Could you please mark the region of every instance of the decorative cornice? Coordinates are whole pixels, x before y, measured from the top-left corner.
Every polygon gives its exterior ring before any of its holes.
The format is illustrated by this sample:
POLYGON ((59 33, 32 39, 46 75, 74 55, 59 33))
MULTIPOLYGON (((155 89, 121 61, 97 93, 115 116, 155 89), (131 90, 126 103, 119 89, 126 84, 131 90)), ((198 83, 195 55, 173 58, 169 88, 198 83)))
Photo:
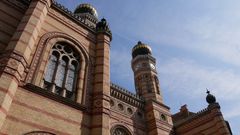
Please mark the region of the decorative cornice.
POLYGON ((143 108, 144 106, 145 101, 144 100, 143 98, 130 92, 127 90, 115 84, 111 83, 110 93, 112 97, 114 97, 122 101, 130 104, 136 107, 138 107, 143 108))

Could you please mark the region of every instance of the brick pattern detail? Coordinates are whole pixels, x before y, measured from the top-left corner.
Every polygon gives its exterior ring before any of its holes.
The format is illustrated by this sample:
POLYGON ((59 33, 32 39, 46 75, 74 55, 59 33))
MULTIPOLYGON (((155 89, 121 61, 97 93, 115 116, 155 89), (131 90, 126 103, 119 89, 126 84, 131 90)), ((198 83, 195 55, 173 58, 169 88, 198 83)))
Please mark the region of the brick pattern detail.
POLYGON ((110 105, 109 100, 110 102, 110 68, 109 57, 110 38, 107 36, 103 34, 99 34, 97 37, 96 51, 95 68, 94 77, 93 100, 93 107, 92 114, 93 112, 92 121, 92 128, 91 135, 99 134, 110 135, 110 129, 109 125, 110 119, 109 115, 110 105))
POLYGON ((176 130, 176 134, 179 135, 183 135, 202 134, 221 135, 230 135, 230 133, 221 113, 219 104, 217 103, 215 103, 210 105, 206 108, 182 120, 178 121, 175 123, 174 124, 176 130))

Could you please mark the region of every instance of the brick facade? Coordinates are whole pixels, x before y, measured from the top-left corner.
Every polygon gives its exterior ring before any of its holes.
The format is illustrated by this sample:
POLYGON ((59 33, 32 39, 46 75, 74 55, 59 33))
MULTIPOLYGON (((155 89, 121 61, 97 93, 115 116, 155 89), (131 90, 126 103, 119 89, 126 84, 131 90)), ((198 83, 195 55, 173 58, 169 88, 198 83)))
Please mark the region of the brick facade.
MULTIPOLYGON (((124 135, 167 135, 171 134, 182 135, 231 135, 228 124, 224 120, 218 103, 211 104, 205 109, 198 113, 189 113, 186 109, 174 115, 170 114, 170 108, 164 104, 160 88, 156 70, 154 67, 156 61, 154 57, 150 55, 140 55, 133 58, 132 63, 137 94, 134 94, 123 88, 110 82, 110 52, 111 32, 105 19, 97 20, 94 8, 86 4, 78 8, 86 8, 91 14, 86 13, 78 15, 73 13, 61 5, 51 0, 2 0, 0 3, 0 98, 0 135, 7 135, 81 135, 120 135, 121 132, 124 135), (73 82, 69 82, 75 88, 68 91, 66 87, 69 78, 70 66, 65 67, 66 72, 64 77, 62 87, 58 87, 56 73, 60 70, 61 60, 57 61, 57 70, 52 73, 56 77, 51 83, 51 88, 46 86, 46 77, 50 58, 53 54, 54 45, 63 43, 78 52, 79 63, 73 78, 73 82), (135 70, 135 65, 146 63, 148 66, 139 70, 135 70), (66 92, 73 95, 71 99, 66 97, 66 92)), ((64 59, 65 55, 58 59, 64 59)), ((69 53, 66 46, 65 51, 69 53)))

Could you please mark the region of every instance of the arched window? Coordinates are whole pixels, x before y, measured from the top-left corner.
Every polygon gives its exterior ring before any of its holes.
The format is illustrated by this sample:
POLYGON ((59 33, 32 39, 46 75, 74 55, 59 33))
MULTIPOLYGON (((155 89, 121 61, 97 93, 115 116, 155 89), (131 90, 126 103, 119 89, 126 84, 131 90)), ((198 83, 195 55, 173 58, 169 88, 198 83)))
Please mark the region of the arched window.
POLYGON ((68 98, 73 99, 75 98, 75 94, 77 76, 79 69, 79 58, 80 60, 78 53, 72 47, 65 43, 58 43, 53 46, 53 47, 51 51, 51 55, 50 55, 45 74, 44 79, 44 88, 54 93, 68 98))
POLYGON ((131 133, 127 130, 128 129, 122 126, 114 126, 116 127, 112 128, 111 135, 131 135, 131 133))
POLYGON ((23 135, 55 135, 55 134, 43 131, 32 131, 34 132, 30 132, 23 135))

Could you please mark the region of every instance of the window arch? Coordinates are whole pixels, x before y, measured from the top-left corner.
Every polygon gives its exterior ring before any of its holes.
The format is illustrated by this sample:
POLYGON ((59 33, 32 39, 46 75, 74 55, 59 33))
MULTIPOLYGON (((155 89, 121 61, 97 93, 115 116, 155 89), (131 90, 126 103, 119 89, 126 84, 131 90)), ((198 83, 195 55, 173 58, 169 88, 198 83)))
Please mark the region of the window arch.
POLYGON ((111 135, 131 135, 130 131, 126 128, 122 126, 118 126, 120 125, 113 127, 111 131, 111 135))
POLYGON ((76 98, 75 97, 76 82, 79 69, 80 65, 80 58, 78 52, 76 52, 74 48, 71 46, 63 42, 59 42, 61 43, 57 43, 52 47, 51 52, 45 72, 44 79, 44 88, 56 94, 72 99, 76 98))
POLYGON ((34 132, 30 132, 23 135, 55 135, 55 134, 43 131, 32 131, 34 132))

